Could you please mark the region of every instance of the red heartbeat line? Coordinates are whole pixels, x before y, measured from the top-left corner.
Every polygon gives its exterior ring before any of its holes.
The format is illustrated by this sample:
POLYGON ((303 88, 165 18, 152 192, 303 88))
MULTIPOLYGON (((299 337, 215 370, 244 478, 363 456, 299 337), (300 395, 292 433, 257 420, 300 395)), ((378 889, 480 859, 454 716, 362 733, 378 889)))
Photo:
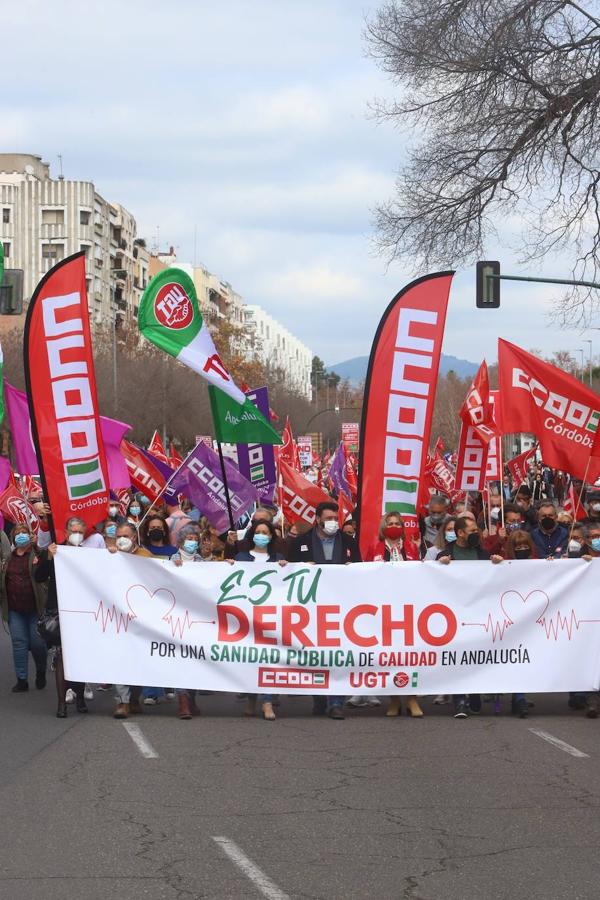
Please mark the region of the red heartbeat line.
POLYGON ((170 627, 172 636, 175 637, 183 638, 184 631, 187 629, 191 630, 192 627, 197 624, 214 624, 214 620, 207 621, 205 620, 194 620, 190 618, 189 612, 186 608, 185 614, 183 618, 179 616, 174 616, 169 613, 162 617, 162 620, 168 622, 170 627))
POLYGON ((565 631, 571 641, 573 630, 579 630, 581 624, 588 623, 599 623, 600 619, 578 619, 574 610, 572 609, 570 615, 564 616, 559 609, 549 620, 544 615, 537 621, 544 628, 548 641, 553 635, 555 642, 558 638, 559 631, 565 631))
POLYGON ((487 633, 491 633, 493 643, 497 639, 502 640, 505 632, 512 623, 510 619, 504 618, 498 620, 493 618, 490 612, 485 623, 474 623, 462 622, 462 626, 478 626, 483 628, 487 633))
POLYGON ((117 635, 122 631, 127 632, 130 622, 137 617, 133 614, 120 612, 113 603, 110 607, 105 608, 103 601, 99 601, 97 612, 86 610, 61 610, 61 613, 71 613, 88 614, 94 616, 97 623, 100 620, 103 633, 106 633, 107 625, 114 623, 117 635))

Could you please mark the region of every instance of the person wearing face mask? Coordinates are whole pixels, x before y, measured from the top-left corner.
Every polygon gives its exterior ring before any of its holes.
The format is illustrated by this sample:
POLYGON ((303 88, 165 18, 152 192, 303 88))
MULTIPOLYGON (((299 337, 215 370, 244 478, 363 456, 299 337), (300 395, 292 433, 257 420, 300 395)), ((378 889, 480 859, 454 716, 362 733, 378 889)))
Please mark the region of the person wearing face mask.
POLYGON ((521 509, 528 531, 537 526, 537 513, 532 504, 531 494, 531 490, 525 483, 518 488, 514 498, 514 503, 521 509))
POLYGON ((111 499, 108 504, 107 509, 107 520, 108 520, 118 525, 122 523, 128 521, 126 517, 121 514, 120 508, 117 502, 111 499))
MULTIPOLYGON (((456 540, 439 553, 437 558, 440 563, 449 564, 452 560, 463 561, 475 561, 490 560, 495 564, 503 562, 502 556, 495 554, 491 556, 481 546, 480 535, 475 520, 460 516, 455 522, 456 540)), ((454 717, 458 719, 466 718, 468 714, 466 695, 454 695, 453 699, 454 709, 454 717)), ((481 710, 481 695, 472 693, 469 697, 468 709, 471 713, 478 714, 481 710)))
MULTIPOLYGON (((453 544, 456 540, 456 536, 455 525, 457 517, 451 516, 444 524, 439 533, 433 546, 427 550, 423 561, 429 561, 436 560, 441 552, 446 549, 448 545, 453 544)), ((473 514, 468 515, 472 517, 473 514)))
MULTIPOLYGON (((365 562, 395 562, 418 561, 420 557, 419 547, 406 535, 402 518, 400 513, 395 511, 389 511, 380 521, 378 532, 378 542, 371 546, 365 556, 365 562)), ((363 697, 357 695, 352 697, 347 701, 347 705, 352 707, 365 706, 380 706, 380 700, 371 694, 363 697)), ((406 699, 407 715, 420 718, 424 715, 416 696, 407 696, 406 699)), ((401 714, 401 696, 391 696, 386 713, 386 717, 396 717, 401 714)))
MULTIPOLYGON (((140 714, 142 710, 140 703, 140 698, 142 687, 129 685, 115 684, 115 697, 117 705, 113 714, 114 719, 126 719, 130 714, 140 714)), ((109 551, 113 553, 119 552, 144 557, 152 557, 152 553, 144 548, 139 546, 137 529, 132 523, 127 522, 118 526, 114 548, 108 547, 109 551)))
POLYGON ((584 521, 585 524, 600 523, 600 495, 594 493, 589 495, 586 503, 587 517, 584 521))
MULTIPOLYGON (((236 562, 251 562, 263 565, 274 564, 287 565, 283 555, 276 550, 276 533, 275 528, 271 521, 253 522, 248 531, 246 537, 252 549, 238 552, 234 560, 226 560, 232 565, 236 562)), ((262 694, 261 699, 262 716, 265 720, 274 721, 276 717, 273 706, 273 694, 262 694)), ((258 694, 248 694, 244 715, 249 716, 255 716, 258 694)))
MULTIPOLYGON (((305 534, 298 537, 290 547, 289 562, 311 562, 319 565, 342 564, 361 562, 360 548, 357 542, 339 530, 338 519, 338 504, 333 501, 325 501, 317 505, 315 512, 315 525, 305 534)), ((313 715, 323 715, 327 712, 332 719, 340 720, 344 719, 343 705, 344 697, 338 696, 322 697, 324 696, 313 697, 313 715)))
POLYGON ((568 553, 568 531, 557 523, 557 509, 552 502, 543 502, 538 508, 538 525, 530 532, 540 558, 560 558, 568 553))
MULTIPOLYGON (((227 534, 224 553, 224 558, 228 560, 234 560, 239 552, 247 552, 253 549, 252 543, 249 539, 249 529, 245 536, 240 539, 236 530, 230 530, 227 534)), ((273 511, 270 507, 259 506, 254 512, 251 519, 250 527, 261 522, 266 522, 275 525, 273 511)), ((285 558, 287 551, 287 546, 285 541, 278 535, 276 530, 274 541, 274 550, 285 558)))
POLYGON ((34 567, 38 561, 33 534, 26 525, 16 525, 11 532, 11 538, 13 549, 8 559, 2 561, 1 571, 0 591, 3 619, 7 621, 12 645, 13 659, 17 681, 12 689, 13 693, 25 692, 29 690, 28 675, 28 657, 31 652, 36 668, 36 688, 43 689, 46 685, 47 647, 37 632, 37 621, 45 607, 45 591, 42 585, 34 580, 34 567))
MULTIPOLYGON (((65 682, 62 654, 59 635, 59 644, 55 646, 52 667, 55 673, 56 688, 58 704, 56 716, 60 718, 67 718, 67 710, 66 695, 69 688, 75 693, 75 705, 78 713, 88 713, 88 708, 84 698, 85 684, 78 682, 65 682)), ((46 549, 40 552, 37 564, 34 568, 33 573, 34 581, 39 584, 46 584, 47 588, 46 610, 50 613, 58 613, 58 606, 54 560, 57 548, 56 543, 51 543, 46 549)), ((65 545, 76 548, 84 545, 87 526, 83 520, 77 517, 73 517, 67 520, 65 527, 65 545)))
POLYGON ((420 521, 421 535, 426 548, 430 547, 434 544, 439 532, 447 517, 449 504, 448 498, 439 494, 437 495, 432 495, 428 504, 428 515, 420 521))
POLYGON ((127 512, 127 521, 137 527, 140 522, 142 514, 142 509, 141 504, 137 498, 133 498, 129 504, 127 512))
POLYGON ((587 529, 581 523, 577 523, 569 529, 569 537, 567 558, 581 558, 586 551, 587 529))
POLYGON ((115 544, 118 525, 113 519, 109 518, 105 520, 102 526, 102 535, 107 549, 111 549, 115 548, 115 544))
POLYGON ((169 543, 169 530, 164 518, 157 514, 155 515, 150 515, 144 520, 140 529, 140 544, 151 553, 151 555, 169 559, 177 552, 177 548, 169 543))

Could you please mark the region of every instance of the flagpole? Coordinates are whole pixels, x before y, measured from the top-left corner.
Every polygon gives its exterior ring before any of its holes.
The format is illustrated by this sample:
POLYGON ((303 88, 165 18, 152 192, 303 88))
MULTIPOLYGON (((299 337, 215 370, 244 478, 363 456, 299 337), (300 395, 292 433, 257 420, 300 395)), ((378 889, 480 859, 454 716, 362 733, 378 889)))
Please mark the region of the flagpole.
POLYGON ((230 524, 230 529, 234 531, 234 522, 228 486, 225 464, 224 457, 222 450, 222 446, 220 441, 217 441, 218 451, 220 462, 227 507, 230 524))
POLYGON ((581 487, 578 493, 577 500, 573 516, 573 520, 569 536, 569 541, 571 541, 573 532, 577 522, 577 514, 581 505, 581 499, 585 486, 592 457, 590 453, 582 482, 581 487))

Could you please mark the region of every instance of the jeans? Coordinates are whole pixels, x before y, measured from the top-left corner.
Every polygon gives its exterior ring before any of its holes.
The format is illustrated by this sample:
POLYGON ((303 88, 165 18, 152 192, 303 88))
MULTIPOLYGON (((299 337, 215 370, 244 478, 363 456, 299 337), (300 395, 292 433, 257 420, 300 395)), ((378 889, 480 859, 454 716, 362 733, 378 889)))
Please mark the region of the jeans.
POLYGON ((313 709, 316 711, 320 711, 331 710, 334 706, 343 707, 345 696, 333 696, 313 695, 313 709))
POLYGON ((28 680, 28 653, 31 652, 35 662, 37 672, 45 673, 47 660, 47 650, 45 642, 39 636, 37 630, 38 617, 36 613, 27 614, 9 610, 8 615, 8 623, 12 644, 15 673, 19 680, 28 680))

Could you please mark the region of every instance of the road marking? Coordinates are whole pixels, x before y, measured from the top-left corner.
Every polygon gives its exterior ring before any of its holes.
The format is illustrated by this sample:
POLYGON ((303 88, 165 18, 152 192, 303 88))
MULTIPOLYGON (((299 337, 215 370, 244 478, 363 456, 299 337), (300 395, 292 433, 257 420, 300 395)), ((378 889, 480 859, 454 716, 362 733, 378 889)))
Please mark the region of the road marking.
POLYGON ((122 722, 123 726, 137 747, 141 755, 147 758, 159 758, 159 754, 154 749, 144 736, 140 728, 137 724, 128 722, 122 722))
POLYGON ((528 730, 539 737, 574 757, 581 758, 589 758, 589 755, 579 750, 573 746, 546 732, 535 728, 529 728, 528 730))
POLYGON ((223 851, 232 861, 253 883, 260 893, 269 900, 290 900, 289 896, 278 887, 241 849, 233 840, 223 836, 213 836, 213 840, 220 846, 223 851))

